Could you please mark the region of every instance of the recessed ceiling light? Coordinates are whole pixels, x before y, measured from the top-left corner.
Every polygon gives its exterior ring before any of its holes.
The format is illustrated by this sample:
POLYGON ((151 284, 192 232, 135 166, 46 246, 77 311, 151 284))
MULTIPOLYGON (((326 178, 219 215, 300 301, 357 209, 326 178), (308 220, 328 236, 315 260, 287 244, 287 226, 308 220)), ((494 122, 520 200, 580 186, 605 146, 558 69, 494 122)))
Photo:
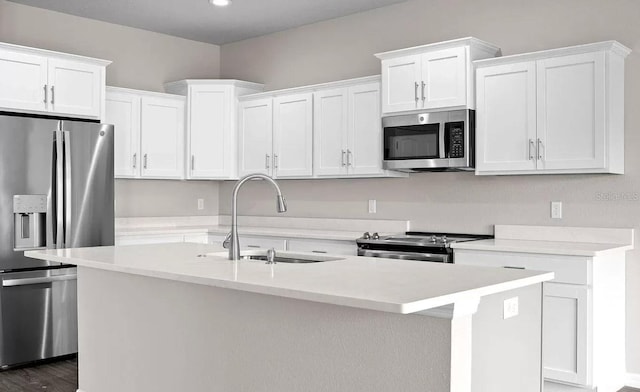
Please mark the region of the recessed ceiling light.
POLYGON ((231 0, 209 0, 210 3, 215 6, 219 6, 221 7, 228 6, 231 2, 231 0))

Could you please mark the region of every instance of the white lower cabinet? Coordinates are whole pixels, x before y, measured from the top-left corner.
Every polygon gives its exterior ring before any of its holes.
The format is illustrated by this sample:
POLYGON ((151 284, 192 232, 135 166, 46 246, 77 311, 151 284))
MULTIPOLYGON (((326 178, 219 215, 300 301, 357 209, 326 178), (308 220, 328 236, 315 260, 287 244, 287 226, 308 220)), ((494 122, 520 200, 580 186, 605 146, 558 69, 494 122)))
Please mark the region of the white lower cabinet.
POLYGON ((240 245, 241 249, 246 250, 264 249, 268 249, 272 248, 276 250, 285 251, 287 250, 287 240, 283 238, 273 237, 251 236, 244 235, 240 235, 240 245))
POLYGON ((357 256, 357 246, 355 241, 322 240, 307 239, 290 239, 288 242, 288 250, 294 252, 304 252, 337 255, 344 255, 357 256))
POLYGON ((590 342, 588 338, 589 326, 589 317, 588 313, 591 306, 589 299, 591 292, 588 286, 553 283, 546 283, 543 288, 544 304, 543 333, 544 337, 543 346, 543 361, 544 365, 543 374, 545 378, 575 384, 588 385, 588 375, 587 370, 589 362, 587 354, 590 350, 590 342))
POLYGON ((115 132, 114 161, 116 178, 184 179, 184 122, 185 98, 181 96, 110 87, 107 90, 105 122, 115 125, 115 132))
POLYGON ((120 236, 116 235, 116 239, 115 244, 119 246, 122 245, 138 245, 151 244, 174 243, 179 243, 184 242, 184 236, 179 234, 155 234, 153 235, 126 235, 120 236))
POLYGON ((545 381, 545 392, 617 391, 625 384, 625 258, 624 252, 595 257, 493 251, 482 251, 455 249, 454 254, 455 264, 508 268, 521 268, 555 273, 555 280, 543 283, 543 374, 545 381))

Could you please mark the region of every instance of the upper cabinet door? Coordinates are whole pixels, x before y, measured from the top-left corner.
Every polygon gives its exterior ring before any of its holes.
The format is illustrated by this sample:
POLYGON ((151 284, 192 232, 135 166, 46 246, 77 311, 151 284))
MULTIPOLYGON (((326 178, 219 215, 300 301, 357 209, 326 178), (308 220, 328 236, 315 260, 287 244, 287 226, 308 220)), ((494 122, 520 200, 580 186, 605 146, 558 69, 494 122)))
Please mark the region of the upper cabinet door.
POLYGON ((421 76, 421 55, 412 55, 403 57, 385 60, 382 61, 382 83, 383 87, 382 96, 382 109, 384 113, 390 113, 414 110, 422 108, 422 103, 419 96, 422 77, 421 76))
POLYGON ((422 70, 422 76, 420 84, 420 106, 426 109, 462 106, 467 105, 467 99, 466 95, 467 87, 467 70, 466 47, 459 47, 449 49, 436 51, 423 54, 421 58, 422 70))
POLYGON ((288 177, 299 177, 312 176, 313 110, 313 93, 300 94, 276 97, 273 101, 273 158, 274 176, 279 178, 288 177))
POLYGON ((47 84, 47 58, 35 55, 19 53, 10 51, 0 50, 0 107, 8 109, 42 111, 46 111, 49 100, 49 95, 47 84))
POLYGON ((349 88, 349 116, 347 162, 349 173, 354 175, 377 174, 382 173, 382 138, 380 104, 380 83, 371 83, 349 88))
POLYGON ((239 129, 238 141, 239 145, 238 148, 239 160, 238 175, 242 177, 249 174, 258 173, 272 175, 272 164, 273 160, 272 151, 273 112, 272 98, 240 102, 239 106, 238 131, 239 129))
POLYGON ((140 165, 141 159, 139 151, 140 133, 140 98, 138 95, 116 92, 107 92, 106 97, 106 105, 105 122, 114 125, 115 129, 114 163, 115 167, 115 176, 118 178, 133 178, 140 175, 140 165))
POLYGON ((499 65, 478 69, 476 77, 477 110, 476 115, 476 168, 478 172, 536 170, 536 68, 535 61, 513 64, 499 65))
POLYGON ((142 177, 155 178, 179 179, 184 177, 183 161, 184 157, 183 149, 184 145, 184 118, 185 106, 184 99, 152 97, 143 97, 141 101, 141 133, 142 177))
POLYGON ((50 111, 55 113, 69 115, 76 115, 90 117, 100 117, 101 113, 101 102, 104 83, 103 67, 93 65, 74 61, 55 59, 50 59, 48 63, 48 77, 50 92, 50 111))
POLYGON ((188 178, 230 178, 233 174, 232 160, 235 159, 233 135, 231 131, 231 119, 233 109, 231 95, 231 86, 199 86, 195 85, 190 87, 189 98, 188 129, 188 171, 188 178))
POLYGON ((347 148, 348 108, 348 96, 346 88, 315 92, 314 97, 314 174, 319 176, 328 175, 343 175, 347 173, 347 148))
POLYGON ((605 109, 605 52, 596 52, 541 60, 537 61, 538 73, 538 131, 540 154, 539 169, 605 169, 605 153, 606 149, 605 130, 606 126, 605 109))

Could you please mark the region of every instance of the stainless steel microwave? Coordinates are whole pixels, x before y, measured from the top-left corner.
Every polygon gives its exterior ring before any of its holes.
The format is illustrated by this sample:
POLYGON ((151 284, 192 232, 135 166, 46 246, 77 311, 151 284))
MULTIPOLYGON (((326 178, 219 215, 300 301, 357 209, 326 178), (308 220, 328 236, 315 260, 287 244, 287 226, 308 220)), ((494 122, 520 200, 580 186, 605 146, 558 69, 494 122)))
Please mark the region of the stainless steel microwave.
POLYGON ((384 169, 408 172, 435 171, 453 171, 474 170, 475 162, 474 152, 475 120, 475 111, 465 109, 451 111, 424 113, 385 117, 382 119, 384 155, 383 165, 384 169))

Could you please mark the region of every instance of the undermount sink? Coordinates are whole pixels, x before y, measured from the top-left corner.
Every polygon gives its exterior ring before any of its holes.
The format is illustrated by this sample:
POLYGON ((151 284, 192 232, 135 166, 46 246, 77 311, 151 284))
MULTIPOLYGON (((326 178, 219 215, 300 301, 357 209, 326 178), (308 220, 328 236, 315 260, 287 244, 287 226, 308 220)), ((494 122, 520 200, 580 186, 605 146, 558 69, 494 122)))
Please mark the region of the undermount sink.
MULTIPOLYGON (((276 255, 274 261, 277 263, 293 263, 298 264, 313 263, 333 261, 343 260, 343 258, 321 255, 296 253, 284 251, 276 251, 276 255)), ((240 260, 267 261, 267 249, 263 250, 258 250, 240 251, 240 260)), ((228 252, 207 253, 207 256, 228 257, 228 252)))

